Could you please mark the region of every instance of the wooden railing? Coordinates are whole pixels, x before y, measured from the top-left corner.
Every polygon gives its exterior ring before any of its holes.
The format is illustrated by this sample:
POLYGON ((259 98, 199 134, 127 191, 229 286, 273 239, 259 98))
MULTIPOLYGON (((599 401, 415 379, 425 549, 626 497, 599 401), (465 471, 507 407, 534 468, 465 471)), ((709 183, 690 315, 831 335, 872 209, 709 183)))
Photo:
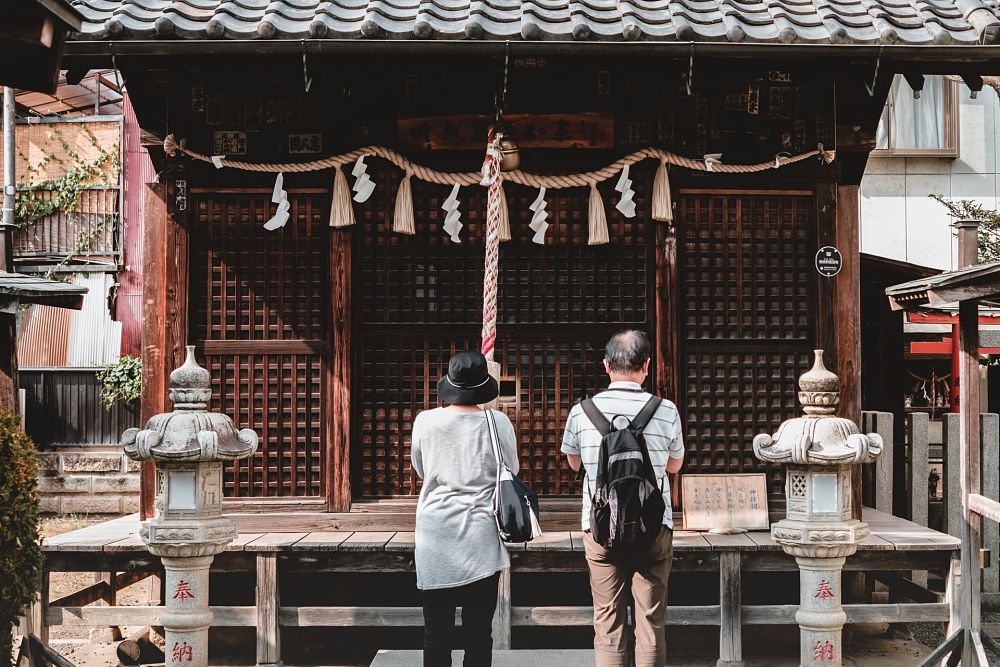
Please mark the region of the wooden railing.
MULTIPOLYGON (((22 258, 60 257, 71 255, 82 257, 99 257, 117 258, 120 251, 121 220, 120 209, 120 189, 116 186, 90 188, 82 191, 76 208, 72 211, 58 211, 16 231, 14 235, 14 256, 22 258)), ((37 191, 34 195, 44 200, 50 200, 56 194, 51 191, 37 191)))

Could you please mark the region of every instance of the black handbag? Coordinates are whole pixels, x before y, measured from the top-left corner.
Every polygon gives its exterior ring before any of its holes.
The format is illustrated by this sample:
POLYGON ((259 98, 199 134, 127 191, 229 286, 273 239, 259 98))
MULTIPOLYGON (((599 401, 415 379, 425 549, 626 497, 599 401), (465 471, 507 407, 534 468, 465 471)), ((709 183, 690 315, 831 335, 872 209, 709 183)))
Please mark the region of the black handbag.
POLYGON ((529 542, 542 534, 537 518, 539 510, 537 495, 523 482, 514 475, 504 461, 492 410, 487 410, 486 415, 492 444, 497 461, 497 474, 493 505, 496 523, 501 540, 507 543, 518 543, 529 542))

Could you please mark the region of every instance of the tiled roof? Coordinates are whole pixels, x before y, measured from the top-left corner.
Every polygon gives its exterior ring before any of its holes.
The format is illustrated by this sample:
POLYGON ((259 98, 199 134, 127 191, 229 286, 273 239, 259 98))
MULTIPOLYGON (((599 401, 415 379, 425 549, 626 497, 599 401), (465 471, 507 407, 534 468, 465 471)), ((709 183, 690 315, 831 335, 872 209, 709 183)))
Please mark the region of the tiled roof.
POLYGON ((853 44, 885 44, 932 45, 996 43, 1000 37, 1000 13, 994 0, 295 0, 74 0, 75 7, 86 17, 83 29, 76 39, 360 39, 424 39, 630 41, 636 40, 853 44))

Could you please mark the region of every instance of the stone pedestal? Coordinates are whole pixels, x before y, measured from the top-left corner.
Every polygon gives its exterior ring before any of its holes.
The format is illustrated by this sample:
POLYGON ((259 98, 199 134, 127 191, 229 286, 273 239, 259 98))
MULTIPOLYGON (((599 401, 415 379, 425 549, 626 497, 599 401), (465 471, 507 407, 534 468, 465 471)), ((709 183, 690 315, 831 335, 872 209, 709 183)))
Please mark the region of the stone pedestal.
POLYGON ((825 667, 842 664, 842 630, 846 620, 846 615, 842 608, 842 597, 841 578, 845 557, 816 558, 812 557, 795 557, 800 570, 800 606, 796 614, 796 621, 800 628, 800 666, 805 667, 825 667))
POLYGON ((169 557, 161 555, 166 577, 166 609, 160 615, 160 622, 164 628, 166 641, 165 654, 165 667, 205 667, 208 663, 208 631, 214 617, 208 605, 209 571, 214 555, 191 557, 169 557))

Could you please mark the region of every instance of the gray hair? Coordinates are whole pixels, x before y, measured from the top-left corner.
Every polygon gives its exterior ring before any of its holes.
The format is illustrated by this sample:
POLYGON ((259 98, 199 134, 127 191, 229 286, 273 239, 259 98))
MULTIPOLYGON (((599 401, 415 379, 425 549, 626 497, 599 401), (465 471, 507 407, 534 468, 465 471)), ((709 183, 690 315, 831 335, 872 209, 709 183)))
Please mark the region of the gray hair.
POLYGON ((645 363, 651 356, 651 347, 648 337, 643 331, 631 329, 618 332, 607 342, 605 349, 605 359, 611 372, 622 374, 641 371, 645 363))

